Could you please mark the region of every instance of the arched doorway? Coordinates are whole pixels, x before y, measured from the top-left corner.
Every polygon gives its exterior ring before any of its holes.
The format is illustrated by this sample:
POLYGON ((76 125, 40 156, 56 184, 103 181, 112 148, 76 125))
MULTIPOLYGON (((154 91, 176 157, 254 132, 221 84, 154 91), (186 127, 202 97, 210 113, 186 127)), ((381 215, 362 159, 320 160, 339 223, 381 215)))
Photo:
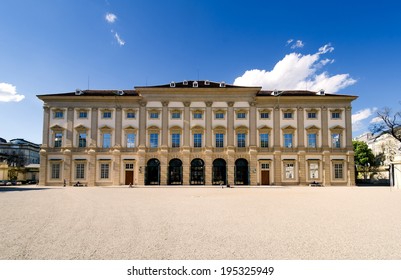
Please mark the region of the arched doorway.
POLYGON ((171 159, 169 163, 168 183, 170 185, 181 185, 183 184, 182 175, 182 161, 179 159, 171 159))
POLYGON ((215 185, 221 185, 221 184, 225 185, 227 184, 227 180, 226 161, 223 159, 220 158, 213 161, 213 167, 212 174, 213 172, 212 180, 212 184, 215 185))
POLYGON ((248 161, 245 159, 241 158, 241 159, 236 160, 235 165, 235 185, 249 185, 249 174, 248 161))
POLYGON ((190 184, 193 185, 203 185, 205 184, 204 167, 204 161, 201 159, 198 158, 191 161, 190 180, 190 184))
POLYGON ((160 162, 158 159, 152 158, 154 159, 150 159, 147 163, 145 174, 145 185, 160 185, 160 162))

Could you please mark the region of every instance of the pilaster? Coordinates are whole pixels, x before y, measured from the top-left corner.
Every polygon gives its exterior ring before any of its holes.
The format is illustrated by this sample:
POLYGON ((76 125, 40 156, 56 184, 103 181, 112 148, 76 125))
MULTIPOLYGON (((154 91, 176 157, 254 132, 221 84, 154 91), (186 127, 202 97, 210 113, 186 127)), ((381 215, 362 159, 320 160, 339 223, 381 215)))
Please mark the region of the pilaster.
POLYGON ((298 139, 297 137, 298 148, 304 148, 305 146, 305 139, 304 135, 305 131, 304 124, 304 110, 302 107, 298 107, 297 110, 297 131, 298 139))
POLYGON ((121 184, 120 180, 121 174, 120 169, 121 171, 121 155, 120 150, 116 149, 114 149, 112 153, 113 154, 112 171, 113 169, 112 176, 112 181, 113 185, 119 185, 121 184))
POLYGON ((321 109, 321 119, 322 137, 322 147, 324 148, 328 148, 328 111, 326 107, 324 105, 321 109))
POLYGON ((162 112, 162 129, 161 134, 162 132, 161 141, 161 146, 164 147, 168 147, 168 122, 169 118, 168 111, 168 106, 169 102, 167 101, 163 101, 162 104, 163 105, 162 112))
POLYGON ((274 154, 274 185, 281 185, 282 183, 282 167, 281 152, 279 151, 275 151, 274 154))
POLYGON ((234 110, 233 105, 234 107, 234 102, 227 102, 228 107, 227 110, 227 146, 230 147, 234 147, 234 110))
POLYGON ((305 154, 306 154, 305 151, 299 151, 298 156, 299 174, 299 184, 302 185, 306 185, 307 176, 305 154))
POLYGON ((91 109, 91 135, 90 146, 95 147, 99 146, 98 145, 97 141, 98 135, 98 108, 95 107, 91 109))
POLYGON ((50 114, 50 107, 45 104, 43 107, 44 112, 43 121, 43 130, 42 143, 42 147, 45 148, 49 146, 49 132, 50 114))
POLYGON ((90 149, 88 152, 89 157, 88 166, 88 186, 95 186, 96 178, 96 153, 94 149, 90 149))
POLYGON ((69 148, 73 146, 73 134, 74 116, 74 110, 72 107, 68 107, 67 112, 67 124, 66 139, 66 143, 65 147, 69 147, 69 148))
POLYGON ((48 165, 47 154, 45 149, 41 149, 40 152, 40 160, 39 185, 41 186, 45 186, 47 183, 47 173, 48 165))
POLYGON ((205 101, 206 107, 206 128, 205 141, 206 147, 212 147, 212 136, 213 138, 212 129, 212 106, 213 102, 209 101, 207 101, 206 103, 205 101))
POLYGON ((139 117, 139 147, 146 147, 146 102, 140 102, 139 117))
POLYGON ((185 147, 189 148, 190 146, 190 106, 191 102, 183 102, 184 104, 184 126, 183 137, 184 135, 183 147, 185 147))
POLYGON ((256 106, 256 102, 249 102, 250 107, 249 116, 249 134, 250 140, 249 144, 252 148, 252 146, 256 147, 257 145, 256 134, 257 136, 257 123, 256 118, 257 120, 256 113, 257 115, 256 106))
POLYGON ((117 146, 121 147, 122 145, 122 109, 119 105, 116 109, 115 126, 115 146, 117 146))
POLYGON ((331 169, 330 152, 328 151, 323 151, 323 182, 324 186, 330 186, 331 184, 331 169))

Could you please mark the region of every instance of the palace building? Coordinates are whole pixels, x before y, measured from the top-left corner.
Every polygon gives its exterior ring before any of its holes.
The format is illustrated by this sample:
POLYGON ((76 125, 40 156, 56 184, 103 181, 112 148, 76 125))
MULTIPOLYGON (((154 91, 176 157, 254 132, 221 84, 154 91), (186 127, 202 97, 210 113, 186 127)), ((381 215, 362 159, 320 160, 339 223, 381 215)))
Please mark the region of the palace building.
POLYGON ((245 87, 207 81, 186 81, 155 86, 143 86, 130 90, 78 90, 74 92, 42 95, 37 95, 44 103, 43 142, 40 153, 40 184, 52 186, 71 185, 78 183, 89 186, 132 185, 277 185, 281 186, 292 185, 306 186, 314 182, 327 186, 355 186, 354 159, 351 120, 351 103, 357 96, 300 90, 269 91, 256 87, 245 87))

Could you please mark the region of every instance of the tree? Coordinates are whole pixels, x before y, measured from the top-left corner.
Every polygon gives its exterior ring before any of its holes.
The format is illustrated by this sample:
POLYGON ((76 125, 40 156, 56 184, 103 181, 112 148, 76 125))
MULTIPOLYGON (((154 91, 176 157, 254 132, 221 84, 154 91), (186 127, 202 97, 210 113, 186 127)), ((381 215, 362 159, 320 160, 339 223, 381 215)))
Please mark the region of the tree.
POLYGON ((365 180, 367 179, 367 176, 374 167, 376 166, 375 157, 372 151, 365 142, 361 141, 353 141, 354 155, 356 171, 359 172, 357 173, 362 172, 365 180))
POLYGON ((373 124, 370 128, 370 129, 373 134, 377 134, 388 133, 392 135, 397 141, 401 142, 401 111, 395 112, 397 113, 392 113, 391 109, 387 107, 383 108, 385 109, 380 110, 377 112, 377 116, 380 120, 380 121, 373 124))

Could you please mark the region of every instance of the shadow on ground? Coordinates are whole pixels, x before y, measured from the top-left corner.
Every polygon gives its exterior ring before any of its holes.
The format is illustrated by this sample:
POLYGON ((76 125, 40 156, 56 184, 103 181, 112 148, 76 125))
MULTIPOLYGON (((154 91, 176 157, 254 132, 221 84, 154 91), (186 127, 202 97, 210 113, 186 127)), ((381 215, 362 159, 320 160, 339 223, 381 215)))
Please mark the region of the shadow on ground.
POLYGON ((42 188, 26 187, 0 187, 0 192, 5 192, 22 191, 30 191, 47 190, 51 188, 42 188))

